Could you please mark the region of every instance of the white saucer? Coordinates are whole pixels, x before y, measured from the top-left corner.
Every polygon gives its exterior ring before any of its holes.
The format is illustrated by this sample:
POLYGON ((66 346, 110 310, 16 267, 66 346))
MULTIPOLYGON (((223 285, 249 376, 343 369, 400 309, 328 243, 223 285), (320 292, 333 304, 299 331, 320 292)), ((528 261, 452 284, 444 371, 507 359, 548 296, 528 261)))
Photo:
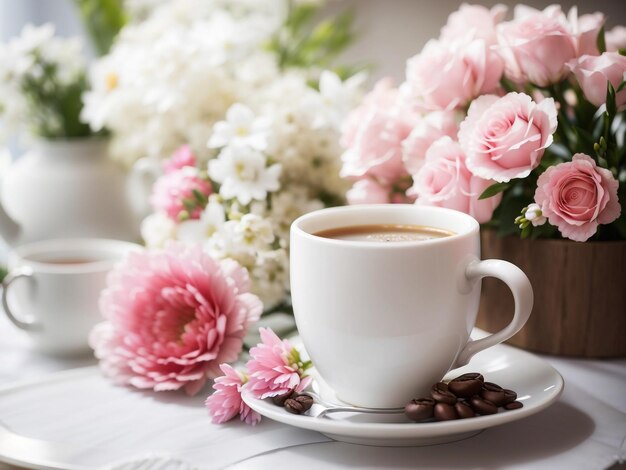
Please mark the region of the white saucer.
MULTIPOLYGON (((324 418, 315 418, 292 414, 268 400, 258 400, 245 391, 242 398, 251 408, 267 418, 296 427, 320 432, 334 440, 364 445, 387 446, 420 446, 452 442, 470 437, 487 428, 513 422, 539 412, 557 400, 563 389, 563 379, 553 367, 535 355, 506 345, 498 345, 476 355, 467 366, 451 371, 445 378, 453 378, 465 372, 481 372, 486 380, 516 391, 519 399, 524 405, 521 409, 509 411, 500 410, 498 414, 454 421, 417 423, 410 422, 402 415, 382 415, 337 413, 324 418)), ((325 382, 313 371, 316 391, 328 402, 341 403, 325 382)))

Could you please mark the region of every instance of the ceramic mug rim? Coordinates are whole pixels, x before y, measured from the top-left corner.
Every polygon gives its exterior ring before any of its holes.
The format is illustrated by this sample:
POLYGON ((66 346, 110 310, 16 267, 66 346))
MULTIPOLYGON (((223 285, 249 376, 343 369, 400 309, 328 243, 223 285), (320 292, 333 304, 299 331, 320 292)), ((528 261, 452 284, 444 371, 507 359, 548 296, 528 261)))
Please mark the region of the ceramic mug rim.
POLYGON ((140 249, 141 245, 132 242, 120 240, 99 238, 60 238, 26 243, 12 250, 9 256, 9 268, 15 268, 21 266, 28 266, 36 273, 73 275, 99 272, 111 269, 121 258, 125 253, 140 249), (67 256, 75 256, 71 253, 88 255, 95 252, 103 253, 105 257, 101 259, 96 259, 78 264, 56 264, 52 262, 40 261, 30 257, 37 256, 47 256, 63 253, 67 256))
MULTIPOLYGON (((475 236, 479 235, 480 225, 476 219, 465 213, 451 209, 432 206, 420 206, 413 204, 363 204, 326 208, 310 212, 299 217, 291 224, 291 235, 302 237, 312 242, 340 247, 348 247, 370 249, 382 249, 386 250, 433 246, 448 243, 470 236, 475 236), (464 229, 455 231, 449 236, 425 240, 409 241, 403 241, 395 243, 386 243, 362 241, 339 240, 317 236, 306 230, 301 226, 312 220, 321 219, 343 213, 347 216, 351 214, 362 214, 373 210, 376 211, 387 210, 399 212, 403 211, 408 213, 416 211, 429 214, 446 214, 450 217, 455 217, 464 222, 464 229)), ((351 226, 349 224, 329 227, 329 229, 351 226)), ((429 224, 440 229, 448 230, 450 229, 429 224)), ((370 224, 381 223, 374 220, 370 224)))

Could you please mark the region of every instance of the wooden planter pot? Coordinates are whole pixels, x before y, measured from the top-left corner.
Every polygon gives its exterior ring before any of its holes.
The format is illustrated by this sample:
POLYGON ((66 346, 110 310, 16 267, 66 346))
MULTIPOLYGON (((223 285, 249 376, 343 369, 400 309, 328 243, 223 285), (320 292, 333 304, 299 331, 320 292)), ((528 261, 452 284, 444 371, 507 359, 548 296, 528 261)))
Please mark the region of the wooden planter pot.
MULTIPOLYGON (((581 243, 565 240, 523 240, 512 236, 499 238, 493 230, 483 230, 481 235, 482 259, 497 258, 509 261, 520 267, 530 279, 534 292, 534 309, 525 327, 508 342, 514 345, 537 352, 567 356, 590 357, 613 357, 626 356, 626 241, 581 243)), ((488 331, 497 331, 509 323, 513 310, 513 299, 507 287, 499 281, 489 278, 483 280, 481 303, 477 326, 488 331)))

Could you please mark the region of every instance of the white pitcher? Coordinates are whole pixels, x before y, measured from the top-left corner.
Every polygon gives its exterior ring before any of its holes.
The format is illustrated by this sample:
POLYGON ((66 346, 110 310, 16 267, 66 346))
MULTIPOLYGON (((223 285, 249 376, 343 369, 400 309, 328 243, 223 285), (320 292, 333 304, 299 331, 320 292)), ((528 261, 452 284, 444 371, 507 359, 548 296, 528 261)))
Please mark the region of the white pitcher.
POLYGON ((81 237, 100 237, 135 241, 139 239, 139 230, 141 218, 146 215, 148 194, 154 177, 144 178, 146 174, 154 173, 154 166, 143 164, 133 170, 131 180, 133 184, 129 185, 124 170, 107 157, 107 139, 89 138, 69 140, 41 140, 34 143, 32 150, 2 171, 0 193, 0 236, 12 247, 28 242, 54 238, 81 237))

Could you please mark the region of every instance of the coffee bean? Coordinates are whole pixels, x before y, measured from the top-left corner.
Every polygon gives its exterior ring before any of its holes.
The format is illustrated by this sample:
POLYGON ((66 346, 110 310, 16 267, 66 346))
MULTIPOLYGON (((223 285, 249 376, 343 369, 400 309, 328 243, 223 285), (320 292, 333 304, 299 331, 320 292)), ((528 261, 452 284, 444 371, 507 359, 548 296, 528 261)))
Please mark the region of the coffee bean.
POLYGON ((498 385, 494 383, 488 382, 484 382, 482 389, 480 392, 480 396, 486 400, 491 402, 497 406, 499 406, 503 404, 505 400, 505 393, 503 388, 498 385))
POLYGON ((514 401, 510 403, 504 405, 504 409, 507 410, 512 410, 519 409, 523 407, 523 403, 522 403, 518 401, 514 401))
POLYGON ((414 421, 421 421, 433 417, 434 407, 436 403, 434 399, 430 398, 418 398, 410 401, 405 407, 405 415, 410 419, 414 421))
POLYGON ((439 421, 454 420, 458 418, 457 414, 455 410, 455 407, 449 404, 440 402, 435 405, 434 410, 434 417, 439 421))
POLYGON ((483 398, 477 395, 470 398, 469 401, 470 406, 472 407, 474 411, 482 415, 487 415, 494 414, 498 412, 498 407, 492 402, 483 398))
POLYGON ((501 406, 511 403, 515 401, 517 397, 517 393, 515 391, 507 389, 504 389, 504 400, 501 406))
POLYGON ((296 401, 301 404, 303 408, 303 412, 309 410, 312 406, 314 402, 314 400, 310 395, 304 394, 300 394, 292 398, 296 401))
POLYGON ((484 382, 484 377, 479 373, 465 373, 467 374, 463 374, 460 376, 455 378, 454 380, 457 380, 461 379, 465 380, 474 379, 484 382))
POLYGON ((467 402, 463 401, 459 401, 454 405, 455 409, 456 412, 459 418, 463 419, 467 418, 471 418, 475 416, 475 413, 473 409, 469 406, 467 402))
POLYGON ((448 390, 448 385, 442 382, 433 385, 431 389, 431 397, 439 403, 444 403, 450 405, 454 405, 457 400, 456 396, 448 390))
POLYGON ((480 393, 483 386, 483 382, 474 376, 481 374, 465 374, 454 379, 448 383, 448 390, 458 397, 467 398, 480 393))
POLYGON ((296 400, 297 399, 290 398, 285 401, 284 408, 289 412, 295 414, 300 414, 306 411, 304 405, 296 400))
POLYGON ((290 398, 294 394, 294 390, 291 390, 283 394, 272 397, 272 400, 275 405, 280 406, 284 406, 286 400, 290 398))

